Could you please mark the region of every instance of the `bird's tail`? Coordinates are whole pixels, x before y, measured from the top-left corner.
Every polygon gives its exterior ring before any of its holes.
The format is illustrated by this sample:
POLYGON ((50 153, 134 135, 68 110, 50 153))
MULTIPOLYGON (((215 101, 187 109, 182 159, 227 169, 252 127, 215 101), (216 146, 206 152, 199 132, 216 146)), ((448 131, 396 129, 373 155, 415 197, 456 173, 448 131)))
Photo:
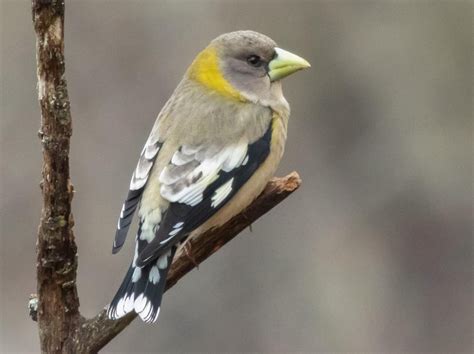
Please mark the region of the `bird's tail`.
POLYGON ((150 323, 155 322, 159 315, 162 297, 165 287, 167 274, 176 250, 174 247, 166 253, 162 255, 142 268, 137 267, 132 263, 121 285, 108 308, 107 314, 110 319, 118 319, 133 311, 137 313, 143 321, 150 323))

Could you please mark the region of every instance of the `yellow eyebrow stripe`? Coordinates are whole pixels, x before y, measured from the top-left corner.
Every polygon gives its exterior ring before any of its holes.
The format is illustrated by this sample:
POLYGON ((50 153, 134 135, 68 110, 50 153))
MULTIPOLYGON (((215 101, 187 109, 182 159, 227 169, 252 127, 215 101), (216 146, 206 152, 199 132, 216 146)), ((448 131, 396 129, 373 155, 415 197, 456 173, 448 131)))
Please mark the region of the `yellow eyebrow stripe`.
POLYGON ((189 72, 189 77, 200 83, 206 87, 219 93, 224 96, 242 101, 246 101, 244 97, 224 78, 219 65, 216 49, 212 47, 208 47, 199 54, 191 65, 189 72))

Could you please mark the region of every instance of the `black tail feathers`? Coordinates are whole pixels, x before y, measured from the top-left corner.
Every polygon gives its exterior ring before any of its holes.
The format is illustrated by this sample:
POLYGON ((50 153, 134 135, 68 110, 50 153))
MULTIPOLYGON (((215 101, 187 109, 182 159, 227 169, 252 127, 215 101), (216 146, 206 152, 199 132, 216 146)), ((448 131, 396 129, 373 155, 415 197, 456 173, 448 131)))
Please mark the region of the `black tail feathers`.
POLYGON ((137 313, 143 321, 150 323, 155 322, 159 315, 162 297, 165 287, 167 274, 173 258, 176 248, 174 247, 167 252, 145 266, 140 268, 132 264, 129 269, 121 285, 108 308, 107 314, 110 319, 117 319, 133 311, 137 313))

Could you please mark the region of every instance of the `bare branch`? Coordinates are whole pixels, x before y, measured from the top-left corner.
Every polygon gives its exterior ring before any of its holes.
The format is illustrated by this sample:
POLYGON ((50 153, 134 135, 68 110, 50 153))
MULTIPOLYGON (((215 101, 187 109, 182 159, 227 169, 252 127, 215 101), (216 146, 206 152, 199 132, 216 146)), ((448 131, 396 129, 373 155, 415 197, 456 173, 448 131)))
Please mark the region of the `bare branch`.
MULTIPOLYGON (((173 286, 184 276, 194 268, 201 263, 261 216, 274 207, 299 187, 301 183, 301 179, 295 171, 283 178, 273 178, 259 197, 245 210, 220 227, 206 232, 187 242, 189 246, 187 252, 182 248, 176 256, 168 275, 166 287, 167 290, 173 286)), ((75 349, 79 352, 97 352, 131 323, 135 318, 136 314, 130 314, 119 320, 108 320, 105 308, 95 317, 83 323, 81 327, 79 336, 80 340, 75 349)))
POLYGON ((80 319, 78 298, 75 284, 77 264, 76 255, 76 246, 72 230, 73 222, 71 211, 71 202, 73 195, 73 189, 69 179, 69 142, 72 132, 70 108, 65 76, 64 51, 64 0, 32 0, 32 11, 36 40, 37 71, 38 81, 38 96, 41 109, 41 126, 39 134, 42 144, 43 155, 42 182, 43 206, 37 240, 37 282, 38 304, 37 315, 42 352, 57 353, 69 351, 68 337, 80 319))

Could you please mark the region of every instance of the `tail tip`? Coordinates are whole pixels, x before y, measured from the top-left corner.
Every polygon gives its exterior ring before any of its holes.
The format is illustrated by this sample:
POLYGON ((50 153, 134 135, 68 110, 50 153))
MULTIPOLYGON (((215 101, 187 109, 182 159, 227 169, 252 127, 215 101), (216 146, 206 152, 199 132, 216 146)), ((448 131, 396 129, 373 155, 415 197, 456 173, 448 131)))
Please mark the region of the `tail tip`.
POLYGON ((153 323, 157 321, 160 312, 161 306, 155 306, 152 301, 142 294, 141 294, 135 299, 133 292, 131 295, 126 295, 115 302, 113 302, 107 307, 106 314, 109 319, 113 320, 117 320, 123 317, 129 313, 133 312, 137 313, 142 320, 147 323, 153 323))
POLYGON ((134 310, 134 294, 133 293, 129 294, 126 294, 122 297, 115 301, 115 300, 109 305, 106 312, 109 319, 116 320, 123 317, 134 310))
POLYGON ((154 305, 152 301, 145 296, 144 294, 140 294, 136 299, 134 305, 134 309, 135 311, 143 321, 148 323, 152 323, 156 322, 159 316, 161 306, 157 305, 154 305))

